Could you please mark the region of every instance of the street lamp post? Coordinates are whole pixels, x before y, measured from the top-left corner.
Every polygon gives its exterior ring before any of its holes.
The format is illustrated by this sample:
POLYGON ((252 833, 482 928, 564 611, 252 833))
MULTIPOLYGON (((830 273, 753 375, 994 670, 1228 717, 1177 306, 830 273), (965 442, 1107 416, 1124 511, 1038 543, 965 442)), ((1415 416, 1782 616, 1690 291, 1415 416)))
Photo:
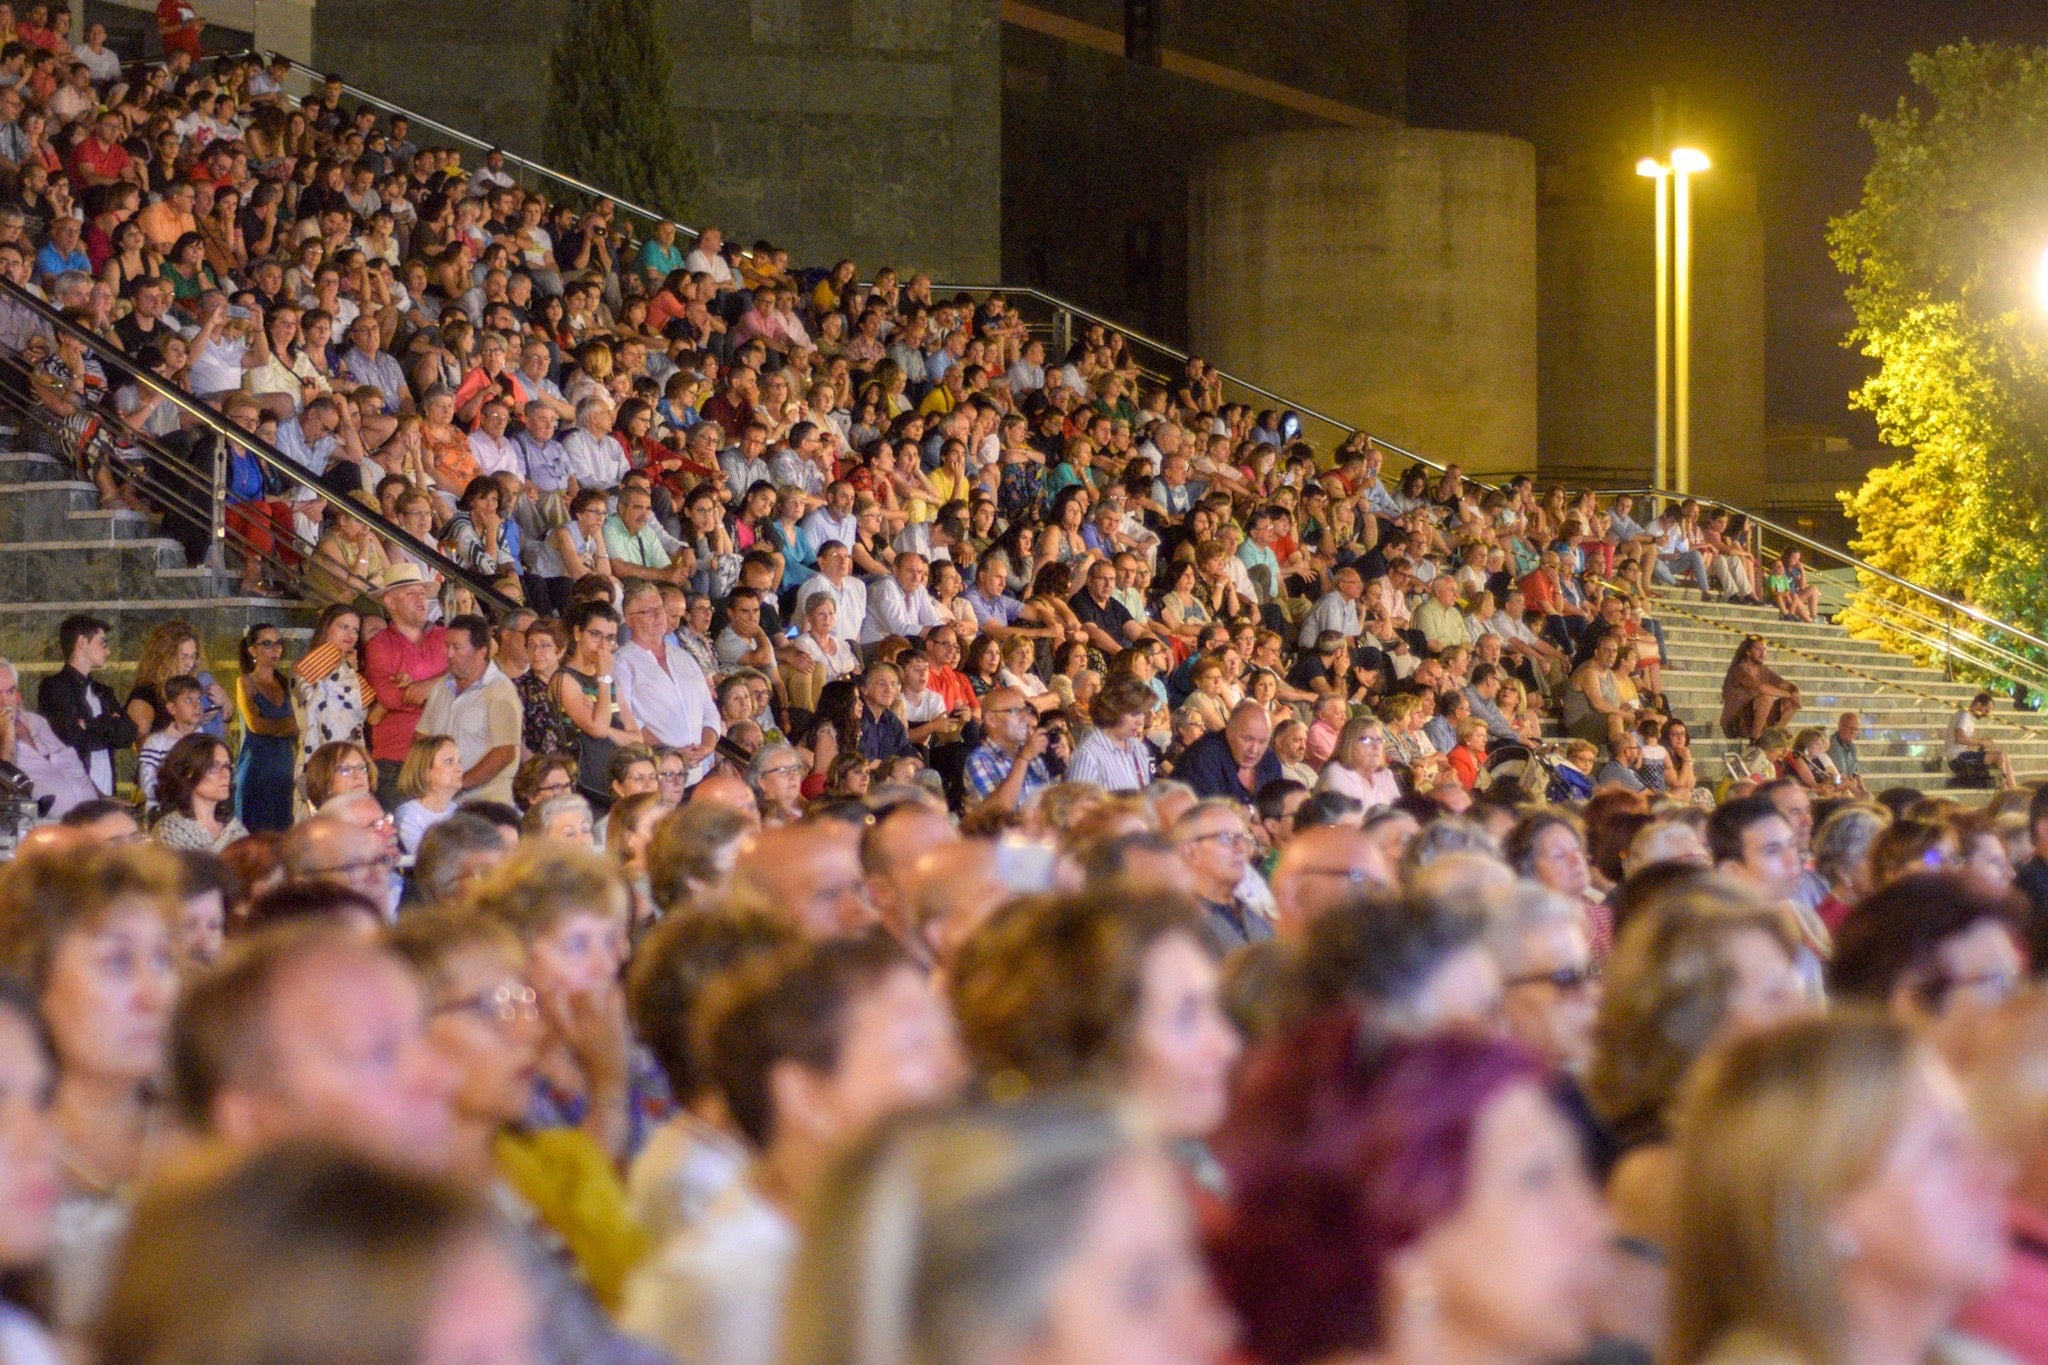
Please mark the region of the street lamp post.
POLYGON ((1690 492, 1690 352, 1692 235, 1690 177, 1711 168, 1709 159, 1697 149, 1679 148, 1672 150, 1668 164, 1646 157, 1636 165, 1638 174, 1653 181, 1656 195, 1656 385, 1655 486, 1663 486, 1668 471, 1677 492, 1690 492))
POLYGON ((1668 472, 1669 407, 1670 257, 1671 242, 1669 200, 1667 190, 1670 169, 1653 158, 1645 158, 1637 164, 1637 174, 1653 180, 1655 197, 1655 405, 1656 419, 1652 487, 1664 488, 1668 472))
POLYGON ((1675 343, 1674 384, 1674 472, 1679 492, 1690 493, 1690 394, 1691 250, 1692 238, 1690 177, 1711 167, 1707 156, 1693 148, 1677 148, 1671 154, 1675 227, 1674 314, 1675 343))

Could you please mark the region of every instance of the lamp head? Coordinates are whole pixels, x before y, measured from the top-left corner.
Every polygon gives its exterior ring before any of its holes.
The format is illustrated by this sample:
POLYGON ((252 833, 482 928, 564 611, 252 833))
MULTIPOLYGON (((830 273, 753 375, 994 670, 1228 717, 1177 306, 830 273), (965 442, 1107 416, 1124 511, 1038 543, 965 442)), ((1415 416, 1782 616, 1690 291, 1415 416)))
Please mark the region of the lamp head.
POLYGON ((1637 162, 1635 169, 1638 175, 1647 178, 1659 178, 1667 172, 1667 168, 1652 157, 1645 157, 1637 162))
POLYGON ((1674 170, 1685 173, 1695 173, 1707 171, 1711 165, 1709 158, 1701 151, 1691 148, 1677 148, 1671 152, 1671 164, 1674 170))

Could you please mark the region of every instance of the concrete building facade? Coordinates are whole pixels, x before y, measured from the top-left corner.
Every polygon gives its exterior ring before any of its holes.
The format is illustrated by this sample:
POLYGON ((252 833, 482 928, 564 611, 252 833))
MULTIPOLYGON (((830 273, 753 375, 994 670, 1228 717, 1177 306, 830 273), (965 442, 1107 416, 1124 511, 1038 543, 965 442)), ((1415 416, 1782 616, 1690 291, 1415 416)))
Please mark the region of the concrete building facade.
MULTIPOLYGON (((704 178, 685 219, 719 224, 744 242, 766 237, 807 261, 851 255, 870 266, 893 260, 955 279, 994 281, 1000 270, 1000 25, 998 0, 659 0, 657 11, 670 42, 673 102, 697 149, 704 178)), ((320 0, 313 18, 317 64, 346 71, 360 85, 527 155, 544 160, 548 60, 565 0, 483 9, 470 0, 320 0)))
POLYGON ((1191 330, 1197 350, 1227 369, 1251 375, 1285 375, 1287 394, 1437 459, 1479 474, 1531 470, 1537 454, 1536 170, 1534 148, 1525 141, 1481 134, 1399 129, 1279 134, 1242 140, 1212 152, 1196 178, 1189 206, 1191 330))

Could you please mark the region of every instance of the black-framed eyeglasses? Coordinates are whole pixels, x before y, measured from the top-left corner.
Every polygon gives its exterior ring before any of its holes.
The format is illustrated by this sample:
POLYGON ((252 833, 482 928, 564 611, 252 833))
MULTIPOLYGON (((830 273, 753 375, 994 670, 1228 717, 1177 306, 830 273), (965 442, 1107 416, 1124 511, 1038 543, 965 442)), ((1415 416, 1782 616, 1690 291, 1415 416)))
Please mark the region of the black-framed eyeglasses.
POLYGON ((1601 971, 1598 964, 1561 967, 1548 972, 1532 973, 1509 978, 1503 983, 1507 988, 1545 983, 1561 993, 1572 994, 1589 989, 1601 980, 1601 971))

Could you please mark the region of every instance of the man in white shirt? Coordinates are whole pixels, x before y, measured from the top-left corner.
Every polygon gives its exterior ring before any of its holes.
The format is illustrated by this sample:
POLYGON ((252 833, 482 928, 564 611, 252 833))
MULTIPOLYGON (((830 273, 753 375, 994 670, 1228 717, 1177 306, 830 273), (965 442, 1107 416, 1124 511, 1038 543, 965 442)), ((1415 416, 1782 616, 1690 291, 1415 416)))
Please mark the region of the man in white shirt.
POLYGON ((510 426, 511 410, 508 402, 501 397, 487 400, 480 412, 478 426, 469 437, 470 448, 482 472, 489 474, 512 473, 524 479, 526 474, 525 463, 517 447, 506 434, 510 426))
POLYGON ((630 640, 618 650, 613 667, 623 697, 642 727, 654 741, 680 749, 689 768, 689 781, 697 782, 708 770, 721 729, 715 700, 698 662, 686 651, 667 643, 668 620, 659 585, 643 578, 626 589, 623 618, 630 640))
POLYGON ((929 567, 923 556, 913 552, 900 552, 896 558, 891 575, 868 584, 866 590, 866 619, 858 641, 863 646, 872 646, 893 635, 915 640, 931 628, 952 623, 951 619, 938 609, 928 590, 929 567))
POLYGON ((803 528, 811 537, 814 545, 821 545, 828 541, 836 541, 851 548, 858 540, 858 524, 854 509, 857 494, 851 484, 843 480, 835 480, 826 487, 824 503, 811 511, 803 521, 803 528))
POLYGON ((861 641, 866 618, 868 597, 866 586, 851 574, 852 558, 850 548, 835 541, 824 543, 817 552, 818 573, 805 582, 796 599, 792 615, 795 621, 805 621, 809 601, 821 595, 834 599, 837 609, 833 635, 851 644, 861 641))
POLYGON ((716 291, 721 293, 730 291, 738 287, 739 282, 732 269, 722 256, 723 238, 722 229, 707 226, 699 235, 695 249, 686 255, 683 267, 693 275, 701 273, 709 276, 716 291))
POLYGON ((611 435, 614 413, 613 405, 605 398, 593 395, 581 400, 576 406, 576 428, 561 439, 569 471, 577 489, 594 488, 607 491, 616 488, 630 467, 623 448, 611 435))
POLYGON ((1356 567, 1345 566, 1336 570, 1333 576, 1334 588, 1317 600, 1304 619, 1297 637, 1298 647, 1312 650, 1323 631, 1336 631, 1349 639, 1356 638, 1364 630, 1364 581, 1356 567))
POLYGON ((77 750, 59 738, 44 717, 23 709, 17 669, 10 661, 0 658, 0 760, 12 763, 28 778, 37 797, 52 798, 46 815, 57 820, 81 803, 100 798, 77 750))
POLYGON ((491 659, 491 629, 481 616, 462 615, 449 622, 445 642, 448 660, 447 674, 435 684, 424 705, 419 725, 419 733, 448 735, 456 741, 464 770, 461 797, 511 802, 513 776, 520 754, 524 710, 515 686, 491 659))

